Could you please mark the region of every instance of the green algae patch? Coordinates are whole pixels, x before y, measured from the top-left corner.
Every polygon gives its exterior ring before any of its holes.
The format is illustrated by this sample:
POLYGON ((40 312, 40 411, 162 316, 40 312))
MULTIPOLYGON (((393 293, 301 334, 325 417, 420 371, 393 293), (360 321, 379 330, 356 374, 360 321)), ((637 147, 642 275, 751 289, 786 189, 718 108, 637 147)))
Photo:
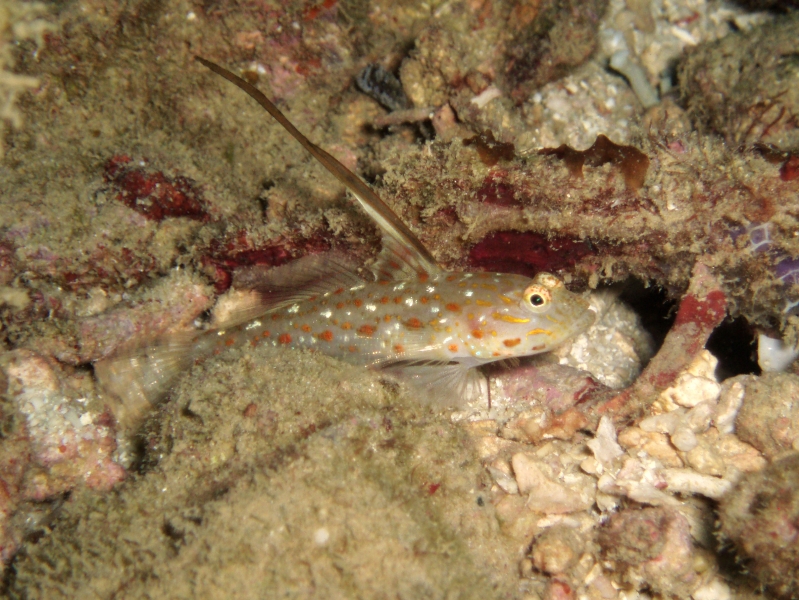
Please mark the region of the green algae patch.
POLYGON ((502 543, 492 505, 481 497, 481 469, 464 432, 381 381, 374 373, 316 355, 260 348, 249 351, 231 351, 191 371, 141 433, 146 455, 141 474, 108 495, 77 491, 43 538, 27 546, 14 563, 8 591, 13 598, 103 598, 108 597, 211 598, 317 597, 486 598, 511 592, 515 572, 504 567, 514 559, 502 543))

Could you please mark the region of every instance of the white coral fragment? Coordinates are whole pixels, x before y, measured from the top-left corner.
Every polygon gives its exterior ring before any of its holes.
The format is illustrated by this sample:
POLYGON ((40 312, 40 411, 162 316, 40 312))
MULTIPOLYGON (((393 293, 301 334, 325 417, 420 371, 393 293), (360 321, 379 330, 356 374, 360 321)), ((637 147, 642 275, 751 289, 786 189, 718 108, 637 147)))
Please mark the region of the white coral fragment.
POLYGON ((690 494, 698 494, 713 499, 719 499, 727 493, 733 486, 733 482, 715 477, 700 474, 692 470, 686 469, 664 469, 663 474, 666 480, 668 486, 668 490, 673 493, 690 494))
POLYGON ((601 419, 594 439, 587 442, 587 445, 594 454, 595 458, 604 464, 608 464, 614 459, 624 454, 624 451, 617 441, 615 428, 610 418, 604 415, 601 419))
POLYGON ((542 470, 535 460, 523 453, 517 453, 512 458, 512 464, 519 490, 523 494, 528 494, 527 507, 534 511, 549 514, 561 514, 575 512, 587 509, 589 504, 584 501, 579 493, 549 478, 542 470))

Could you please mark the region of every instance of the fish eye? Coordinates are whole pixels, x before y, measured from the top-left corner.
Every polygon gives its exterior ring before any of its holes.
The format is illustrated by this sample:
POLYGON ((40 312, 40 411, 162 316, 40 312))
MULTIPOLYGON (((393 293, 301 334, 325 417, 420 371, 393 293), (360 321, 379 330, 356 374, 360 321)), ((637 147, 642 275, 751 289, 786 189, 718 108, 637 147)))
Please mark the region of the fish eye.
POLYGON ((538 284, 532 284, 525 289, 523 296, 523 306, 527 309, 537 313, 545 312, 551 303, 551 292, 545 286, 538 284))

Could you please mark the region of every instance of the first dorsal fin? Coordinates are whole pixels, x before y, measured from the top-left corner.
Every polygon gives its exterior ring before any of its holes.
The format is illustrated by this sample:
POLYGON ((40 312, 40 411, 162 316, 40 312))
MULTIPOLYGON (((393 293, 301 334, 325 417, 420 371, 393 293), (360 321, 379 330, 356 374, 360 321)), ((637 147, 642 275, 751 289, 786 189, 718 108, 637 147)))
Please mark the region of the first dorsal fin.
POLYGON ((373 270, 380 279, 394 279, 406 277, 411 274, 421 276, 432 275, 441 271, 433 257, 413 233, 381 199, 365 183, 330 154, 307 139, 262 92, 245 80, 216 64, 200 57, 194 57, 197 61, 240 88, 255 100, 315 158, 350 191, 362 207, 376 223, 382 232, 382 251, 373 270))

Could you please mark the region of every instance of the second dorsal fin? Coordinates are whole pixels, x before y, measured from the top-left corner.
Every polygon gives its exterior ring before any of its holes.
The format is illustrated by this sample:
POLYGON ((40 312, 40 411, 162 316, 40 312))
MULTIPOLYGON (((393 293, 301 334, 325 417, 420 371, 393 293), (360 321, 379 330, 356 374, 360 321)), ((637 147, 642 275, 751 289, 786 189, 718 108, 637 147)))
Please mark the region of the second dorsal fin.
POLYGON ((427 276, 441 271, 434 258, 413 233, 381 199, 365 183, 330 154, 307 139, 263 93, 248 82, 220 66, 200 57, 194 57, 197 61, 240 88, 255 100, 315 158, 351 192, 361 206, 376 223, 382 232, 382 251, 373 269, 378 277, 384 279, 406 278, 410 275, 427 276))

